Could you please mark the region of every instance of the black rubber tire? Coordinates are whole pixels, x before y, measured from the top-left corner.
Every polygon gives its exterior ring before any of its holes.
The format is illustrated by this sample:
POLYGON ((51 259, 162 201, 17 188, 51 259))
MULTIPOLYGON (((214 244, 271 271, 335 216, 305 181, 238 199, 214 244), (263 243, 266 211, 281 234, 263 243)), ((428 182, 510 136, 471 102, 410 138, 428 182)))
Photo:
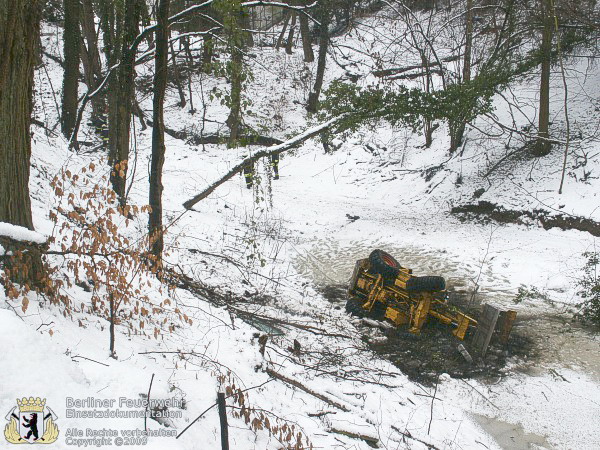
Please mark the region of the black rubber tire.
POLYGON ((434 292, 443 291, 445 288, 445 278, 438 276, 423 276, 421 277, 412 277, 407 281, 406 286, 406 290, 410 292, 416 292, 421 291, 434 292))
POLYGON ((356 298, 352 298, 347 301, 346 306, 346 312, 354 316, 361 318, 365 317, 367 315, 367 311, 361 306, 365 303, 360 299, 356 298))
POLYGON ((395 258, 388 253, 379 249, 377 249, 372 251, 369 256, 369 260, 371 267, 371 271, 375 273, 380 274, 385 278, 392 279, 397 277, 401 266, 395 258))
POLYGON ((384 304, 380 302, 376 302, 371 311, 367 313, 368 317, 372 318, 373 319, 381 321, 385 319, 385 313, 387 309, 387 308, 384 304))

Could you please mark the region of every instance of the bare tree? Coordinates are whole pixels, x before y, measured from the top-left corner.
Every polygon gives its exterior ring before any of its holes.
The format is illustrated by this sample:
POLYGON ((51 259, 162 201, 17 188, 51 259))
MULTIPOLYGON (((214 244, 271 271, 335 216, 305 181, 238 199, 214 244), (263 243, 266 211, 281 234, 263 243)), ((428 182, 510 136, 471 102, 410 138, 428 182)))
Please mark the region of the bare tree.
MULTIPOLYGON (((92 92, 100 85, 102 78, 102 67, 98 45, 98 37, 95 24, 95 15, 92 0, 82 0, 80 13, 81 31, 81 59, 84 70, 85 82, 89 91, 92 92)), ((98 124, 103 123, 102 117, 105 112, 106 99, 103 93, 93 97, 91 100, 92 108, 92 124, 98 124)))

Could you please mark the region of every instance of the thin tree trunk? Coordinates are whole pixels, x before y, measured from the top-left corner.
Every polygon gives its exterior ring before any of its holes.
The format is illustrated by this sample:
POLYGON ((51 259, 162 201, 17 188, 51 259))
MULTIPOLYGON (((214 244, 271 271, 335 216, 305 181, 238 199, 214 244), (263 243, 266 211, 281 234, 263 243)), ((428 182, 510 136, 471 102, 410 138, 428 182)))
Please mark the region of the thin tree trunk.
POLYGON ((115 320, 116 316, 114 295, 111 293, 109 296, 109 315, 110 313, 109 320, 109 349, 110 357, 116 358, 115 347, 115 320))
POLYGON ((329 4, 329 0, 321 0, 320 15, 321 25, 319 43, 319 50, 317 70, 314 87, 308 98, 307 111, 310 112, 317 112, 319 97, 322 87, 325 70, 327 53, 329 41, 329 25, 331 17, 331 12, 329 4))
POLYGON ((182 83, 181 82, 181 78, 178 65, 177 64, 176 57, 172 41, 169 43, 170 47, 173 67, 174 81, 176 85, 180 99, 179 106, 183 109, 187 103, 183 89, 182 83))
POLYGON ((552 42, 553 26, 550 0, 540 0, 541 11, 543 20, 542 42, 540 50, 542 55, 540 86, 540 93, 538 131, 538 139, 534 148, 534 154, 537 156, 545 156, 550 152, 551 146, 549 139, 549 120, 550 110, 549 106, 550 94, 550 80, 551 58, 552 42))
POLYGON ((304 56, 304 61, 309 63, 314 61, 314 53, 312 47, 312 43, 310 33, 308 18, 304 14, 300 14, 299 17, 300 26, 300 30, 303 48, 304 56))
POLYGON ((292 54, 293 43, 295 28, 297 15, 296 13, 292 13, 292 18, 289 30, 286 46, 286 53, 288 54, 292 54))
POLYGON ((64 58, 64 72, 62 98, 61 130, 66 137, 69 138, 74 128, 77 116, 78 98, 78 80, 79 74, 80 52, 79 4, 79 0, 64 0, 64 34, 63 38, 64 58))
POLYGON ((151 210, 149 217, 149 231, 150 251, 155 259, 155 267, 160 268, 162 264, 163 241, 162 214, 162 194, 163 190, 162 179, 162 171, 165 159, 164 124, 164 102, 167 79, 168 45, 168 23, 170 0, 159 0, 157 15, 157 22, 159 27, 156 32, 155 69, 153 95, 153 116, 152 153, 150 179, 149 203, 151 210))
POLYGON ((244 35, 244 44, 246 48, 250 48, 254 46, 254 39, 252 31, 252 26, 253 22, 251 19, 252 9, 249 11, 244 11, 242 18, 242 24, 245 30, 244 35))

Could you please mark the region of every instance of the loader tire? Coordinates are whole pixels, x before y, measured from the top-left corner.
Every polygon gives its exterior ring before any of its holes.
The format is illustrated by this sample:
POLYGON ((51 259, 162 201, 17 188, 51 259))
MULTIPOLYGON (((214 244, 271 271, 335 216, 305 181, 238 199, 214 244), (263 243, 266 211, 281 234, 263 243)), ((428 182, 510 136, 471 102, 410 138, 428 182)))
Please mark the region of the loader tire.
POLYGON ((346 312, 354 316, 361 318, 365 317, 367 315, 367 311, 361 306, 365 303, 360 299, 356 298, 352 298, 347 301, 346 306, 346 312))
POLYGON ((376 273, 381 275, 385 278, 393 279, 397 277, 401 267, 397 260, 392 256, 388 253, 379 249, 375 249, 377 250, 373 250, 369 256, 369 260, 371 265, 371 270, 376 273))
POLYGON ((414 292, 423 291, 432 292, 443 291, 445 288, 445 281, 443 277, 437 276, 429 276, 415 277, 413 276, 407 281, 406 286, 406 290, 410 292, 414 292))

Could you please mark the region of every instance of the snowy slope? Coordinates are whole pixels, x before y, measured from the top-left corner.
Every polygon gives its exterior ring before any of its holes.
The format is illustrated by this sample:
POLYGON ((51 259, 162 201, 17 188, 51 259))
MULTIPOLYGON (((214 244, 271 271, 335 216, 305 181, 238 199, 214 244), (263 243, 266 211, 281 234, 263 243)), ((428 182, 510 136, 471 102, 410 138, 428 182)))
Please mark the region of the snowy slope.
MULTIPOLYGON (((484 137, 495 125, 483 117, 468 132, 464 151, 449 160, 444 125, 438 129, 431 149, 423 149, 421 137, 385 126, 363 131, 343 142, 337 152, 327 155, 316 141, 310 141, 280 160, 281 180, 271 180, 267 163, 258 164, 263 175, 260 187, 248 192, 242 176, 234 178, 184 215, 183 202, 209 185, 245 156, 249 149, 228 149, 216 145, 194 146, 168 136, 164 175, 165 223, 173 222, 166 239, 171 251, 166 260, 197 280, 248 300, 232 306, 254 314, 254 319, 178 288, 171 297, 194 321, 156 339, 133 335, 123 326, 117 326, 117 360, 108 357, 108 321, 83 312, 67 318, 43 299, 32 299, 26 314, 0 293, 0 341, 5 349, 0 380, 0 411, 10 411, 18 396, 43 396, 55 411, 62 435, 55 448, 71 448, 65 439, 68 429, 107 428, 121 430, 144 429, 143 419, 67 419, 66 398, 138 399, 146 395, 153 375, 151 398, 182 400, 186 408, 171 408, 178 415, 167 426, 148 419, 149 429, 181 431, 215 401, 219 375, 228 374, 243 389, 264 385, 247 392, 252 406, 269 412, 272 421, 285 421, 298 427, 316 448, 370 448, 366 441, 338 433, 345 430, 378 439, 383 448, 533 448, 598 448, 600 437, 595 419, 600 411, 600 338, 578 327, 536 319, 550 315, 565 318, 577 300, 574 281, 580 276, 583 252, 594 248, 595 237, 580 231, 543 230, 537 224, 507 225, 463 223, 449 213, 451 207, 474 200, 473 192, 484 187, 482 198, 515 209, 546 207, 598 220, 596 140, 582 140, 579 149, 591 152, 587 168, 593 172, 584 183, 568 177, 564 195, 557 195, 561 148, 542 160, 510 161, 487 177, 482 176, 512 149, 484 137), (376 354, 360 339, 373 333, 344 314, 343 304, 329 302, 321 288, 345 284, 356 259, 366 257, 372 248, 384 248, 417 273, 444 275, 453 289, 475 294, 476 299, 510 306, 519 286, 536 286, 552 301, 530 300, 517 305, 524 331, 530 327, 543 356, 530 361, 515 358, 496 384, 485 380, 458 380, 442 374, 436 389, 409 380, 389 361, 376 354), (269 381, 268 367, 343 406, 338 408, 281 381, 269 381), (445 161, 445 165, 427 181, 421 171, 445 161), (261 356, 257 333, 272 333, 261 356), (301 347, 299 355, 288 351, 296 339, 301 347)), ((251 126, 275 128, 270 133, 282 139, 308 126, 303 107, 315 66, 302 64, 299 48, 292 56, 266 48, 256 48, 251 62, 254 78, 247 90, 253 94, 251 126)), ((56 234, 47 212, 57 202, 49 183, 63 167, 75 173, 91 162, 98 162, 102 153, 69 153, 57 127, 52 134, 33 126, 34 139, 31 184, 35 230, 46 235, 56 234)), ((568 65, 572 118, 588 137, 598 118, 592 98, 600 71, 577 59, 568 65)), ((212 409, 180 438, 149 438, 148 448, 221 448, 217 410, 212 409)), ((36 71, 36 117, 52 129, 58 121, 53 97, 61 85, 62 70, 49 60, 48 71, 36 71)), ((130 201, 141 206, 147 202, 147 171, 152 130, 141 131, 136 120, 130 201)), ((251 431, 242 419, 229 417, 231 448, 281 448, 281 443, 266 430, 251 431)), ((216 87, 227 90, 226 82, 198 74, 193 80, 195 108, 206 102, 208 119, 223 122, 228 112, 208 95, 216 87)), ((177 91, 170 89, 166 104, 167 127, 199 131, 201 116, 176 107, 177 91)), ((530 117, 519 116, 518 128, 535 116, 536 81, 533 77, 507 92, 530 117)), ((561 135, 562 79, 553 76, 553 131, 561 135)), ((351 49, 373 46, 358 29, 334 41, 351 49)), ((54 27, 46 27, 43 42, 47 51, 57 54, 61 35, 54 27)), ((77 286, 67 292, 76 303, 90 303, 89 294, 77 286)), ((497 98, 497 119, 509 122, 509 104, 497 98)), ((345 75, 333 61, 329 61, 328 81, 345 75)), ((151 98, 140 98, 143 110, 151 111, 151 98)), ((81 138, 95 140, 92 130, 84 127, 81 138)), ((144 232, 145 221, 140 219, 131 232, 144 232)), ((151 64, 139 68, 139 76, 152 73, 151 64)), ((220 129, 214 122, 207 122, 206 134, 220 129)), ((95 177, 109 172, 104 161, 95 177)))

